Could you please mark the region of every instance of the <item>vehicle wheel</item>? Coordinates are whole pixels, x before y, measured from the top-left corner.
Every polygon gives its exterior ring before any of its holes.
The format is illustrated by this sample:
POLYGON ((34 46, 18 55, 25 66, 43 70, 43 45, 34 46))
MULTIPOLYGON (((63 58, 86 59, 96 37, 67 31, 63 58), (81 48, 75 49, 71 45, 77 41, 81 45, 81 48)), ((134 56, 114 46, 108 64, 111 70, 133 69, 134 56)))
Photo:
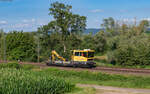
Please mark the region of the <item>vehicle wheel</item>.
POLYGON ((89 68, 95 68, 97 66, 91 65, 89 65, 89 68))
POLYGON ((47 66, 49 66, 49 63, 46 63, 47 66))
POLYGON ((47 62, 46 64, 47 66, 51 66, 52 64, 52 62, 47 62))
POLYGON ((73 65, 73 68, 77 68, 77 65, 73 65))

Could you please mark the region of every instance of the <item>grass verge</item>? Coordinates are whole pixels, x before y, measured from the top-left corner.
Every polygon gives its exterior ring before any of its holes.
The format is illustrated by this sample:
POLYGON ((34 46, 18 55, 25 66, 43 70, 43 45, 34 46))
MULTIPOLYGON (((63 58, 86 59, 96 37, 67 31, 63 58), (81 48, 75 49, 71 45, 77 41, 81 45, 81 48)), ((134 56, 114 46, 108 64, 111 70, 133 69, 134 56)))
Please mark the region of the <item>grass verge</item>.
POLYGON ((61 78, 72 83, 73 83, 77 84, 75 83, 88 84, 94 84, 108 86, 124 87, 129 88, 150 88, 150 77, 146 77, 132 76, 114 75, 116 74, 109 75, 111 74, 106 74, 98 72, 81 71, 80 72, 74 71, 68 70, 70 71, 64 70, 62 70, 54 68, 47 68, 49 69, 44 69, 40 71, 43 72, 47 74, 48 75, 49 75, 61 78))
POLYGON ((38 68, 40 67, 29 64, 26 64, 22 65, 16 62, 12 62, 10 63, 1 63, 0 65, 0 69, 5 68, 9 68, 22 69, 29 70, 38 68))
POLYGON ((65 93, 68 94, 95 94, 96 93, 96 89, 95 88, 85 87, 84 88, 82 87, 83 88, 79 87, 81 88, 77 87, 70 93, 65 93))

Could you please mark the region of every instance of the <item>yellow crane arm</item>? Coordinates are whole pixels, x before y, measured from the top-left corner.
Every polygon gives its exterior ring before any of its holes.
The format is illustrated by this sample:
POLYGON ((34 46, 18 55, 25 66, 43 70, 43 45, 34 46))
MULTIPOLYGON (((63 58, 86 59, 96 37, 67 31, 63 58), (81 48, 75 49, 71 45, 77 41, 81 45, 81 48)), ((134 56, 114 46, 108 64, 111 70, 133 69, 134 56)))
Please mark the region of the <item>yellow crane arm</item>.
POLYGON ((66 61, 66 59, 62 57, 54 50, 52 52, 52 61, 56 60, 55 59, 55 56, 63 61, 66 61))

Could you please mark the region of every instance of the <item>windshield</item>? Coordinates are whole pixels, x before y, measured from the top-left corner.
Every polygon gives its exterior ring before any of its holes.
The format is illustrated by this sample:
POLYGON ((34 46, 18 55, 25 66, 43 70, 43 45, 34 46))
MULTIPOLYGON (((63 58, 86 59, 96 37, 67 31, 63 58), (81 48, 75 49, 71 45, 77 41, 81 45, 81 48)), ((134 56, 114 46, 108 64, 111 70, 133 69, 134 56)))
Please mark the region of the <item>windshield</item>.
POLYGON ((80 56, 87 57, 87 52, 75 52, 75 56, 80 56))
POLYGON ((94 52, 75 52, 75 56, 79 56, 88 57, 94 57, 94 52))
POLYGON ((88 52, 88 57, 94 57, 94 52, 88 52))

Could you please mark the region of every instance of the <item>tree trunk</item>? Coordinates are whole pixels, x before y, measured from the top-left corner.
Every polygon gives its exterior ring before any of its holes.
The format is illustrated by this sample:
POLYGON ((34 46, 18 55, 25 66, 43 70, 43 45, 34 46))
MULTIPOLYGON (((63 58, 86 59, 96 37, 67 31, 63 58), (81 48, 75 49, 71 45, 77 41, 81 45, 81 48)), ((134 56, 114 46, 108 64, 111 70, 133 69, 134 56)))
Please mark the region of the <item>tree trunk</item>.
POLYGON ((64 49, 64 54, 66 51, 66 47, 65 43, 63 43, 64 49))

